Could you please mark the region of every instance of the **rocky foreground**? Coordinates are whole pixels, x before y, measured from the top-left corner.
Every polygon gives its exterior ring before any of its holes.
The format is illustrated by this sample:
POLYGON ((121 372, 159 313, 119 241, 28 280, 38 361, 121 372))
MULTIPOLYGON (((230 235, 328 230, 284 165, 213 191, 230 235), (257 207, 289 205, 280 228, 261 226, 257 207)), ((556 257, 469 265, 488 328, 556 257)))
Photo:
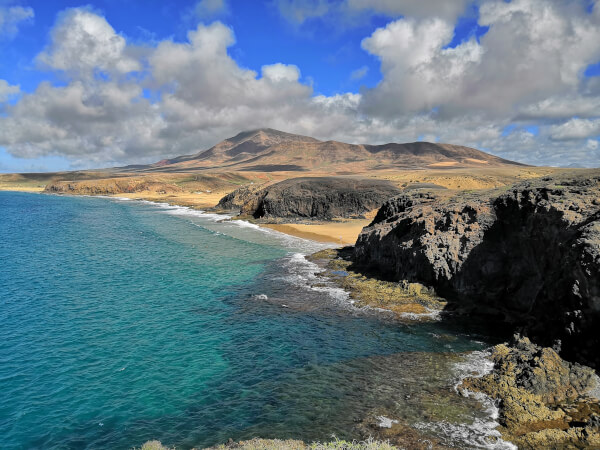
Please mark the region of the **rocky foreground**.
POLYGON ((596 329, 600 324, 600 170, 591 170, 524 182, 504 190, 451 194, 443 192, 405 192, 389 200, 384 204, 371 224, 363 230, 356 244, 353 257, 355 268, 394 281, 406 280, 431 286, 450 303, 448 308, 485 318, 491 324, 510 332, 517 330, 545 346, 553 346, 566 359, 580 362, 598 369, 600 365, 600 335, 596 329))
POLYGON ((483 392, 498 402, 500 409, 500 430, 504 438, 525 449, 550 448, 600 448, 600 386, 598 377, 592 369, 563 361, 553 349, 536 346, 527 338, 516 337, 509 345, 498 345, 493 350, 494 370, 481 378, 466 378, 458 389, 466 395, 470 391, 483 392))

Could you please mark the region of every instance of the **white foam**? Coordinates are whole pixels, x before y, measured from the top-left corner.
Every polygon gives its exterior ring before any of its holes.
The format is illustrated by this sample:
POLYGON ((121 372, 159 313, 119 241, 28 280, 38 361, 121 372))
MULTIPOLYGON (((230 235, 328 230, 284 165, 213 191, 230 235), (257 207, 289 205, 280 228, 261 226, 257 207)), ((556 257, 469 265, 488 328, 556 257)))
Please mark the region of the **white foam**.
POLYGON ((386 417, 384 416, 379 416, 375 418, 378 420, 377 426, 380 428, 391 428, 393 424, 398 423, 398 420, 394 420, 386 417))
POLYGON ((157 202, 141 199, 133 199, 125 197, 105 196, 105 198, 115 201, 131 201, 151 206, 159 211, 172 215, 201 219, 200 223, 195 224, 218 234, 226 235, 239 239, 266 245, 276 244, 291 250, 300 251, 304 254, 309 254, 323 249, 338 247, 332 243, 323 243, 293 236, 243 220, 233 219, 232 215, 212 213, 184 206, 174 205, 163 202, 157 202), (240 230, 255 232, 257 234, 241 234, 240 230), (220 227, 214 230, 216 226, 220 227))
POLYGON ((457 424, 444 421, 421 423, 417 424, 416 428, 435 432, 449 437, 453 440, 457 440, 475 448, 495 450, 517 450, 516 446, 509 442, 502 440, 500 432, 497 430, 498 424, 499 409, 494 401, 483 393, 469 391, 463 388, 459 391, 458 387, 466 377, 480 377, 490 373, 493 369, 493 363, 490 357, 492 351, 474 351, 467 355, 462 361, 455 364, 454 369, 456 380, 454 387, 456 392, 479 401, 482 405, 487 417, 482 419, 477 418, 470 424, 457 424))
POLYGON ((346 302, 350 305, 348 292, 338 287, 328 284, 326 279, 320 278, 316 275, 324 270, 314 263, 307 260, 302 253, 291 253, 284 261, 282 265, 285 275, 279 278, 300 288, 326 293, 333 299, 342 302, 346 302), (313 286, 317 282, 326 284, 319 286, 313 286))
POLYGON ((441 311, 431 309, 426 307, 427 313, 417 313, 405 312, 400 314, 400 317, 404 319, 415 321, 426 319, 437 321, 441 320, 441 311))
POLYGON ((259 226, 250 222, 242 220, 234 220, 230 222, 241 227, 250 228, 257 230, 267 230, 259 226))

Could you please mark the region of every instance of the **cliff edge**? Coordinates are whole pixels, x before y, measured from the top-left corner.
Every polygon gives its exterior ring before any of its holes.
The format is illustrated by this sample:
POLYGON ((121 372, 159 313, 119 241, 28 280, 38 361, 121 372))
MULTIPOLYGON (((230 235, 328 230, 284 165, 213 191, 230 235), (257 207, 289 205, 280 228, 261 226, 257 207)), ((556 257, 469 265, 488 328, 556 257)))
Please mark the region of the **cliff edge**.
POLYGON ((600 369, 600 337, 596 329, 600 324, 600 170, 589 170, 523 182, 508 189, 455 194, 426 192, 404 193, 389 200, 382 206, 374 220, 359 236, 353 255, 354 265, 361 270, 376 273, 388 279, 420 282, 435 288, 437 293, 450 301, 453 308, 465 313, 482 316, 510 332, 517 330, 532 338, 539 344, 560 349, 563 357, 600 369))

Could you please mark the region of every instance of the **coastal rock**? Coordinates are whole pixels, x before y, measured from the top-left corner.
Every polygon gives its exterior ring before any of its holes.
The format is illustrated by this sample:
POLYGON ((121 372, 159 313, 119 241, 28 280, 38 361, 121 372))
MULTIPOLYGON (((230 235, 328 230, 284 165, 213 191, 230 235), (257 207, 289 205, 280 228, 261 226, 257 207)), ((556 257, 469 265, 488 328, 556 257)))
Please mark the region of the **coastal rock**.
POLYGON ((60 181, 49 183, 44 190, 45 193, 80 195, 112 195, 126 193, 134 193, 148 191, 166 194, 167 193, 182 192, 183 189, 174 184, 157 181, 147 180, 140 178, 112 178, 114 179, 83 181, 60 181))
POLYGON ((595 329, 600 323, 600 171, 593 170, 523 182, 503 191, 497 190, 454 194, 441 192, 407 192, 386 202, 379 211, 374 220, 359 236, 353 255, 355 268, 392 280, 407 280, 433 286, 438 294, 452 302, 454 308, 466 313, 479 315, 508 330, 519 330, 543 345, 561 347, 561 355, 600 368, 600 336, 595 329))
POLYGON ((593 397, 593 392, 597 388, 598 378, 592 369, 563 361, 553 349, 536 346, 529 339, 516 336, 510 345, 501 344, 494 348, 492 354, 494 369, 491 373, 480 378, 466 378, 459 388, 465 395, 470 391, 484 392, 499 403, 501 432, 505 438, 515 443, 521 448, 587 448, 600 446, 600 431, 598 427, 598 416, 600 405, 597 398, 593 397))
POLYGON ((387 181, 366 179, 348 178, 306 178, 302 177, 286 180, 256 191, 244 187, 223 198, 217 205, 217 209, 231 209, 239 206, 242 215, 252 216, 256 219, 265 218, 305 218, 321 220, 330 220, 334 218, 352 218, 361 217, 368 212, 378 208, 387 200, 399 193, 400 189, 387 181))
POLYGON ((261 186, 244 186, 224 196, 215 207, 214 210, 219 211, 241 211, 244 207, 247 209, 256 209, 258 206, 259 196, 258 191, 261 190, 261 186))

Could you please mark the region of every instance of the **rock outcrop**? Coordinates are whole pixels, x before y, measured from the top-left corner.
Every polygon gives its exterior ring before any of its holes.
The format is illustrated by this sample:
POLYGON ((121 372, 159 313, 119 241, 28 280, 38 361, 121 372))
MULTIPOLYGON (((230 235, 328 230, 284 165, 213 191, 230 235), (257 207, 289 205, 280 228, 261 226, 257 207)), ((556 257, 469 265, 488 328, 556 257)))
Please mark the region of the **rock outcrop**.
POLYGON ((217 205, 217 209, 223 209, 239 207, 241 215, 251 216, 256 219, 265 218, 285 218, 289 219, 304 218, 323 220, 329 220, 335 218, 350 218, 361 217, 366 213, 380 207, 385 201, 402 191, 387 181, 351 178, 307 178, 303 177, 290 179, 277 183, 257 191, 244 187, 223 198, 217 205))
POLYGON ((84 181, 60 181, 49 183, 45 188, 43 192, 57 194, 86 195, 112 195, 126 193, 132 193, 148 191, 160 193, 167 193, 182 192, 183 189, 174 184, 157 181, 145 180, 142 178, 116 178, 112 179, 84 181))
POLYGON ((469 391, 483 392, 496 401, 500 408, 500 430, 504 438, 514 442, 520 448, 532 449, 543 448, 600 448, 600 405, 598 399, 598 377, 592 369, 562 360, 554 350, 537 346, 531 343, 529 339, 516 336, 509 346, 502 344, 495 347, 492 353, 494 368, 491 373, 480 378, 466 378, 458 389, 467 395, 469 391))
POLYGON ((497 324, 510 324, 509 330, 519 330, 543 345, 562 347, 561 355, 600 369, 600 335, 596 329, 600 324, 600 171, 594 170, 525 182, 503 191, 496 190, 479 193, 448 194, 441 192, 407 192, 390 200, 384 204, 371 224, 363 230, 356 244, 353 259, 356 267, 364 271, 375 272, 391 280, 406 280, 431 286, 461 311, 485 316, 497 324))

